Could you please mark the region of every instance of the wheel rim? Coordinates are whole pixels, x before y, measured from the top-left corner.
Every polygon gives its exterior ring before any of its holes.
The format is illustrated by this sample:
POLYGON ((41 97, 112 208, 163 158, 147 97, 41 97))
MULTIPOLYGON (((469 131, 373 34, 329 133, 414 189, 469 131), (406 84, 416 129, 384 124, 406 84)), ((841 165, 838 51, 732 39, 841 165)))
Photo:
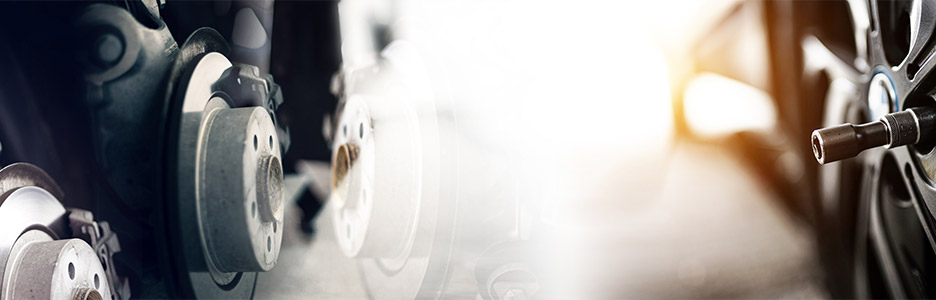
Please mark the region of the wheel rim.
MULTIPOLYGON (((832 234, 855 235, 839 237, 846 245, 852 278, 831 281, 848 282, 847 293, 857 297, 931 298, 936 294, 936 241, 932 232, 936 208, 936 155, 931 144, 920 144, 912 147, 867 151, 855 159, 821 167, 819 173, 822 218, 836 220, 822 223, 826 227, 838 227, 831 230, 832 234), (854 223, 847 220, 849 214, 854 214, 854 223)), ((933 97, 936 68, 933 33, 936 28, 936 3, 921 1, 849 1, 841 4, 820 4, 845 11, 852 21, 846 28, 851 39, 833 38, 843 36, 843 29, 819 30, 805 34, 801 41, 805 81, 828 77, 822 121, 824 126, 875 120, 884 114, 916 106, 936 105, 933 97)))

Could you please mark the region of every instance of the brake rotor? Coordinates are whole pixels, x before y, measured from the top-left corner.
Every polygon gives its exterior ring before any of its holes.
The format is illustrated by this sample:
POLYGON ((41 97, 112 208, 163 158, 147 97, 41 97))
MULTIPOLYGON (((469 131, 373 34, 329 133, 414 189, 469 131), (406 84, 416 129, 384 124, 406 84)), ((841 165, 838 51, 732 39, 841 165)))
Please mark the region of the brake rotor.
POLYGON ((33 165, 25 163, 15 163, 0 169, 0 203, 2 203, 3 195, 12 190, 20 187, 29 186, 39 187, 49 192, 57 199, 61 199, 65 196, 60 188, 44 171, 33 165))
POLYGON ((14 244, 19 236, 31 228, 39 228, 46 232, 54 239, 67 234, 65 217, 66 210, 53 194, 49 190, 55 191, 59 195, 63 194, 55 183, 43 171, 32 165, 23 163, 17 163, 0 169, 0 211, 0 217, 4 226, 0 228, 0 271, 4 270, 9 256, 14 244))
POLYGON ((345 255, 356 258, 365 284, 372 295, 404 299, 441 297, 451 274, 457 214, 456 177, 453 166, 456 154, 454 136, 446 133, 454 132, 454 112, 438 110, 448 102, 439 103, 423 80, 429 77, 413 45, 397 42, 382 53, 385 59, 379 66, 352 71, 345 75, 347 89, 337 112, 332 134, 333 164, 332 184, 333 190, 329 198, 336 237, 345 255))
POLYGON ((79 25, 86 34, 79 38, 91 42, 83 63, 87 65, 88 96, 93 119, 98 120, 94 150, 105 158, 98 163, 108 177, 104 197, 126 202, 129 209, 117 218, 127 217, 136 221, 122 228, 131 233, 141 247, 153 247, 161 264, 152 266, 135 255, 128 256, 144 287, 143 297, 222 298, 246 298, 252 295, 258 271, 270 270, 276 261, 281 233, 276 232, 282 219, 282 169, 280 161, 281 147, 271 115, 282 100, 272 77, 260 75, 256 67, 233 65, 226 57, 231 50, 227 42, 213 29, 205 28, 195 31, 179 48, 161 19, 153 26, 135 19, 133 13, 118 6, 99 4, 91 5, 79 25), (260 99, 264 107, 235 108, 233 100, 260 99), (261 144, 254 135, 264 137, 261 144), (122 101, 128 97, 139 101, 122 101))
POLYGON ((0 299, 38 298, 111 299, 112 295, 108 277, 97 255, 90 245, 80 239, 60 239, 69 236, 67 214, 66 210, 59 201, 64 193, 44 171, 30 164, 16 163, 0 170, 0 218, 3 222, 0 233, 0 299))
POLYGON ((269 271, 276 263, 282 238, 283 198, 283 178, 280 143, 271 114, 261 107, 236 108, 232 97, 238 93, 226 90, 227 85, 219 84, 234 65, 224 56, 229 50, 227 44, 213 29, 202 29, 195 32, 183 46, 170 78, 168 132, 167 184, 170 197, 166 207, 168 229, 167 237, 171 243, 180 293, 200 298, 244 298, 252 296, 258 271, 269 271))
POLYGON ((195 224, 185 225, 182 220, 193 219, 195 212, 177 201, 178 181, 179 167, 173 162, 178 160, 178 152, 180 140, 180 127, 184 105, 183 94, 189 84, 191 75, 199 59, 207 53, 214 52, 225 54, 231 50, 219 33, 209 28, 203 28, 194 32, 181 47, 169 77, 167 95, 169 106, 167 123, 168 129, 167 145, 168 161, 165 181, 168 186, 169 197, 166 202, 166 227, 168 231, 166 235, 173 259, 177 288, 179 294, 202 298, 242 298, 251 297, 256 280, 255 276, 237 276, 225 284, 218 284, 208 272, 189 272, 189 267, 186 263, 186 258, 197 258, 201 253, 192 253, 185 241, 198 240, 197 233, 190 230, 195 224))

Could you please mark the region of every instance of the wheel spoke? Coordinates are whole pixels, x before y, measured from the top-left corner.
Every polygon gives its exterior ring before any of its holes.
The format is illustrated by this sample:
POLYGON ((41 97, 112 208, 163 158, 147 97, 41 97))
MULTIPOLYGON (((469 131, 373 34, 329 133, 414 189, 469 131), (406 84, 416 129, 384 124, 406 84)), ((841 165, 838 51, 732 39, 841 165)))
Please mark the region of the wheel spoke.
POLYGON ((851 101, 856 101, 859 99, 858 88, 852 82, 842 79, 836 79, 831 83, 825 99, 826 99, 823 122, 823 126, 833 126, 847 122, 848 111, 851 101))
POLYGON ((860 82, 862 75, 850 63, 843 60, 833 52, 815 36, 809 35, 802 40, 804 63, 804 72, 808 75, 815 74, 821 71, 827 72, 831 80, 844 79, 854 83, 860 82))
POLYGON ((847 0, 852 20, 853 30, 856 52, 855 65, 858 70, 863 71, 869 70, 868 49, 868 34, 872 20, 870 19, 868 3, 864 0, 847 0))
POLYGON ((936 39, 933 39, 933 33, 936 28, 936 3, 929 1, 925 1, 917 0, 912 3, 910 14, 910 49, 906 59, 901 64, 898 68, 900 74, 907 76, 911 83, 911 89, 912 91, 920 80, 926 77, 934 67, 933 56, 934 45, 936 45, 936 39))
MULTIPOLYGON (((877 5, 877 1, 871 0, 864 2, 868 5, 869 17, 869 24, 871 28, 877 28, 871 30, 880 32, 881 23, 879 9, 877 5)), ((869 38, 879 41, 880 39, 880 34, 873 35, 869 38)), ((869 48, 869 52, 871 51, 869 48)))
POLYGON ((910 173, 905 175, 905 180, 908 190, 913 192, 910 195, 915 205, 917 213, 928 240, 932 248, 936 250, 936 239, 934 239, 933 231, 930 221, 936 214, 936 190, 927 183, 925 179, 926 175, 920 170, 912 167, 910 173))

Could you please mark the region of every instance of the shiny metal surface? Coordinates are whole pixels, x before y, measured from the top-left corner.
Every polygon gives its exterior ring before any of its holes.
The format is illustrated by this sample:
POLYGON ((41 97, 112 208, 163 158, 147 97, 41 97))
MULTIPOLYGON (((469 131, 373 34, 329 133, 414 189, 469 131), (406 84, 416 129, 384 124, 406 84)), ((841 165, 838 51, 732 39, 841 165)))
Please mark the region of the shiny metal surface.
POLYGON ((874 147, 886 146, 892 148, 924 142, 933 139, 928 133, 934 130, 936 114, 936 110, 931 107, 918 107, 899 112, 882 115, 879 121, 856 125, 846 123, 840 125, 814 130, 811 136, 811 143, 814 156, 821 165, 857 156, 861 152, 874 147))
POLYGON ((886 73, 877 73, 872 79, 868 87, 868 104, 870 116, 873 119, 878 119, 895 110, 898 105, 898 99, 893 87, 894 85, 890 78, 886 73))
POLYGON ((813 153, 817 161, 821 164, 829 163, 853 157, 857 155, 861 152, 870 148, 888 145, 889 139, 889 131, 888 126, 883 122, 879 121, 870 123, 857 125, 845 124, 821 129, 813 131, 811 138, 813 153))
MULTIPOLYGON (((65 216, 66 211, 59 201, 48 192, 41 188, 33 186, 23 186, 5 194, 5 198, 0 203, 0 220, 4 220, 3 225, 0 229, 0 268, 4 273, 3 278, 7 278, 11 254, 18 239, 23 233, 31 229, 40 229, 52 239, 59 239, 67 234, 65 227, 66 223, 65 216)), ((5 281, 0 283, 6 285, 5 281)))
POLYGON ((49 192, 54 198, 61 199, 65 195, 55 182, 41 169, 33 165, 26 163, 13 163, 0 169, 0 203, 2 203, 2 195, 17 188, 27 186, 33 186, 41 188, 49 192))
POLYGON ((29 229, 34 228, 42 229, 54 239, 67 235, 67 222, 64 218, 66 212, 64 208, 54 195, 47 191, 42 186, 49 188, 61 194, 54 182, 43 172, 33 165, 21 163, 12 165, 0 170, 0 185, 4 190, 0 197, 0 220, 3 220, 3 225, 0 229, 0 271, 5 270, 13 247, 19 236, 29 229))

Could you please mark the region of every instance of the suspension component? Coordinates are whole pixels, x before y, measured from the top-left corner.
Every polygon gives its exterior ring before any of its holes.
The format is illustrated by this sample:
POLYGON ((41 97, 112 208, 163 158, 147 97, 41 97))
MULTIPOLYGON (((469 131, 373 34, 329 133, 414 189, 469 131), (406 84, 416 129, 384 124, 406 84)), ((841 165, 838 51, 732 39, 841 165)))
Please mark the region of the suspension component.
POLYGON ((854 157, 865 150, 881 146, 891 148, 918 143, 929 138, 936 124, 936 108, 930 107, 915 107, 899 112, 892 113, 882 116, 878 121, 857 125, 847 123, 840 125, 814 130, 811 136, 811 143, 814 156, 820 164, 824 164, 854 157))

